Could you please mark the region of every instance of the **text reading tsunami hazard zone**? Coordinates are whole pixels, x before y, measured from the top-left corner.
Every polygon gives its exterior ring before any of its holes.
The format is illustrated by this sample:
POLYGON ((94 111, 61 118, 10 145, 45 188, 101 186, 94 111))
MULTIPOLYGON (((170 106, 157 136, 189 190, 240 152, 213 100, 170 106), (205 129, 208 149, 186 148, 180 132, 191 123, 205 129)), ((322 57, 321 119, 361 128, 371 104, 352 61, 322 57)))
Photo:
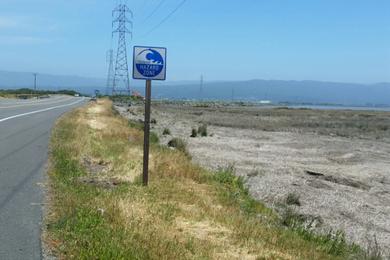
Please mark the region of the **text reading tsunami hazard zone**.
POLYGON ((142 74, 145 76, 157 76, 161 71, 161 69, 162 65, 144 64, 137 64, 138 70, 142 70, 143 72, 142 74))

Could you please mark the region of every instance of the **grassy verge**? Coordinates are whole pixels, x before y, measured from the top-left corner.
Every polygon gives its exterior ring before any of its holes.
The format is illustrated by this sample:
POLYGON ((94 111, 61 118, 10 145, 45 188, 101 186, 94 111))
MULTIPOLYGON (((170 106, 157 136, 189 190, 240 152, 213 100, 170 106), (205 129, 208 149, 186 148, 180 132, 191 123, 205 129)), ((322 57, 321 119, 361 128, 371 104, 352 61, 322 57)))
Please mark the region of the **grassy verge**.
POLYGON ((152 144, 151 152, 150 187, 141 187, 139 176, 142 170, 142 146, 143 134, 137 125, 131 125, 113 111, 109 100, 99 100, 98 102, 76 110, 60 119, 53 131, 51 143, 52 150, 50 175, 51 195, 51 206, 47 221, 48 233, 46 241, 56 255, 62 258, 89 259, 268 259, 344 259, 352 256, 360 251, 357 247, 348 245, 341 237, 325 236, 318 236, 304 229, 293 221, 294 225, 283 225, 283 221, 272 211, 250 197, 241 178, 234 176, 231 169, 222 169, 215 173, 211 173, 191 163, 190 159, 182 152, 152 144))
POLYGON ((61 90, 57 91, 47 90, 37 90, 25 88, 17 89, 1 89, 0 87, 0 97, 11 97, 24 96, 29 97, 27 96, 35 97, 45 95, 54 94, 58 94, 69 95, 73 96, 76 94, 80 94, 79 93, 72 90, 61 90))

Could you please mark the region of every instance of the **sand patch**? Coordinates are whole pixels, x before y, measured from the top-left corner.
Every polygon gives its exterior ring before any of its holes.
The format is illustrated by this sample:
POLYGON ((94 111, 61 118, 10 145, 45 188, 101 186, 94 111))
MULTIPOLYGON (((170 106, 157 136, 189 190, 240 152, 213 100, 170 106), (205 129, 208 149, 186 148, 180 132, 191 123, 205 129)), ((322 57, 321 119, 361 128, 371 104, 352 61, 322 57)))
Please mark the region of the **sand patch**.
POLYGON ((103 106, 98 103, 97 104, 90 107, 88 109, 87 113, 90 114, 99 114, 103 113, 105 109, 104 108, 103 106))
POLYGON ((95 130, 102 130, 106 128, 107 126, 107 125, 95 118, 91 119, 89 119, 88 122, 89 127, 95 130))

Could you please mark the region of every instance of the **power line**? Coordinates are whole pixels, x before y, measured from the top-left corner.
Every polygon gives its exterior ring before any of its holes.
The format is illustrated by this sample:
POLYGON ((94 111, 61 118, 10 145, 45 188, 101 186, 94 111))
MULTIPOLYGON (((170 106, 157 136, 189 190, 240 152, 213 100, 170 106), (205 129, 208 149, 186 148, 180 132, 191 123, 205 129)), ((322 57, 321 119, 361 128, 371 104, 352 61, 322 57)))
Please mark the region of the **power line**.
POLYGON ((144 19, 144 23, 146 21, 154 15, 160 8, 165 2, 167 0, 160 0, 159 4, 155 7, 155 9, 144 19))
POLYGON ((176 7, 175 9, 174 9, 158 24, 145 34, 144 36, 148 36, 151 33, 157 29, 164 23, 174 14, 184 5, 187 0, 182 0, 176 7))

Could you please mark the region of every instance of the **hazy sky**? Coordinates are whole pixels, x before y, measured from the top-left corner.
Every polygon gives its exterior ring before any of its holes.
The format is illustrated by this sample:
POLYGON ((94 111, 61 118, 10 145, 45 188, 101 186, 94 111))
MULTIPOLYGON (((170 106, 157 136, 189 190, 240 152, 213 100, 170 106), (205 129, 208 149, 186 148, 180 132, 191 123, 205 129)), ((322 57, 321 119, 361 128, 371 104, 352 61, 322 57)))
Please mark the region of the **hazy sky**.
MULTIPOLYGON (((132 45, 141 45, 163 46, 168 48, 168 80, 196 80, 203 74, 206 80, 239 80, 252 79, 317 80, 366 83, 390 81, 390 0, 189 0, 167 21, 151 33, 146 34, 152 29, 172 11, 183 0, 129 0, 127 5, 134 10, 134 38, 129 44, 129 65, 131 61, 132 45), (162 5, 147 21, 146 19, 158 5, 162 5)), ((36 71, 42 73, 99 77, 107 77, 106 51, 111 47, 111 11, 117 1, 113 0, 0 0, 0 70, 17 71, 36 71)))

